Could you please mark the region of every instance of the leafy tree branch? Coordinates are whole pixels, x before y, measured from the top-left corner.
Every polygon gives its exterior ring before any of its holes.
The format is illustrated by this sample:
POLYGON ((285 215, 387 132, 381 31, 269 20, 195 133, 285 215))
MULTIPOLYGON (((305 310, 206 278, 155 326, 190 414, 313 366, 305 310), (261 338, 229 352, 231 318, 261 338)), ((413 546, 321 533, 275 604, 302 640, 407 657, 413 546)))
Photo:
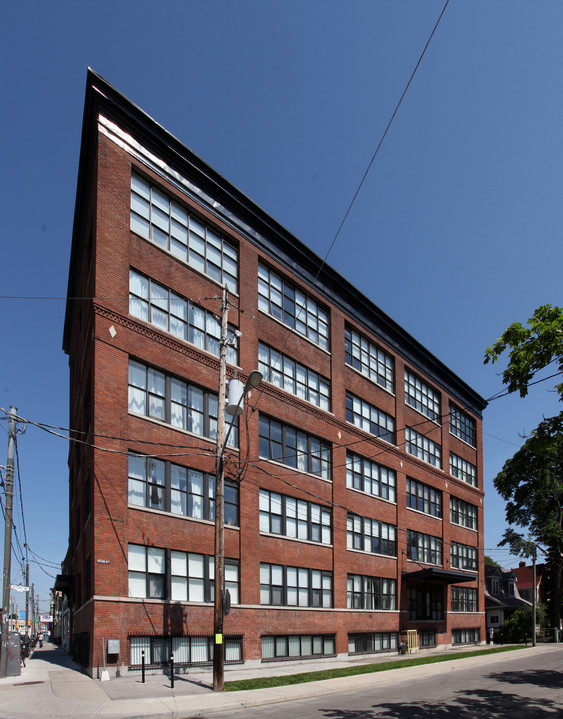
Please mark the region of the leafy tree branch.
MULTIPOLYGON (((508 459, 494 480, 495 487, 505 502, 506 519, 510 527, 505 532, 500 545, 509 545, 512 553, 530 557, 537 546, 546 554, 552 586, 550 607, 552 624, 559 627, 563 576, 563 411, 555 416, 542 421, 512 458, 508 459)), ((502 376, 509 393, 518 391, 523 398, 527 395, 529 386, 538 372, 553 364, 557 369, 555 375, 563 374, 563 309, 549 305, 543 305, 536 310, 525 328, 518 322, 512 324, 494 344, 486 350, 484 363, 494 363, 509 349, 508 365, 502 376)), ((563 401, 563 382, 554 386, 563 401)))
MULTIPOLYGON (((563 374, 563 308, 547 304, 539 307, 528 321, 527 328, 519 322, 514 323, 485 351, 484 364, 497 362, 507 349, 510 349, 508 366, 502 374, 503 382, 507 387, 509 393, 518 391, 523 398, 527 395, 530 383, 538 372, 554 363, 556 367, 556 375, 563 374)), ((563 381, 554 387, 563 401, 563 381)))

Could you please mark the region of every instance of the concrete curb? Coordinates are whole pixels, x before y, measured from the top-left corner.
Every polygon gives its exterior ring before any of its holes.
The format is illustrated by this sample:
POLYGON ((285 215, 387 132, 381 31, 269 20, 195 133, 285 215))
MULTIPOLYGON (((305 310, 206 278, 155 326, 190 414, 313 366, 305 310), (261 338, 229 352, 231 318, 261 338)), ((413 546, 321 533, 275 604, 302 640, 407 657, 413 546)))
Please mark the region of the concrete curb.
MULTIPOLYGON (((492 666, 507 659, 506 652, 458 659, 452 658, 441 662, 411 667, 405 666, 383 671, 278 687, 222 693, 204 692, 163 696, 110 698, 99 682, 76 670, 74 666, 56 666, 43 660, 37 661, 26 675, 26 680, 9 684, 2 680, 0 686, 0 719, 27 719, 36 715, 44 719, 94 719, 185 719, 212 715, 218 713, 262 706, 355 691, 422 677, 439 672, 445 675, 467 666, 486 663, 492 666)), ((563 658, 563 643, 522 650, 535 656, 551 651, 560 651, 563 658)))
MULTIPOLYGON (((411 667, 403 667, 377 672, 280 687, 213 694, 186 695, 177 697, 161 698, 159 708, 153 703, 149 708, 149 700, 118 700, 102 707, 96 717, 119 717, 119 719, 188 719, 222 712, 256 708, 256 707, 361 690, 367 687, 403 681, 411 676, 422 677, 436 672, 436 663, 411 667), (139 703, 143 703, 144 711, 139 712, 139 703)), ((506 653, 447 660, 439 663, 440 672, 447 674, 472 664, 481 664, 484 660, 491 665, 506 660, 506 653)), ((545 647, 527 649, 538 653, 545 651, 545 647)), ((559 645, 553 645, 554 649, 559 645)))

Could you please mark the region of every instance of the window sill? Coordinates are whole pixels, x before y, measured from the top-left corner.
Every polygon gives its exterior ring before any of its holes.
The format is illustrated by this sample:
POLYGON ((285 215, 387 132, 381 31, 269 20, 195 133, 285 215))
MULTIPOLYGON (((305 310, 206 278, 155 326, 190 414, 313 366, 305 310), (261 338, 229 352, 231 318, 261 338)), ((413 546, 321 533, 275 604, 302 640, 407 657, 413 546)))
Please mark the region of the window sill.
POLYGON ((332 484, 332 478, 325 478, 319 475, 304 471, 286 464, 264 457, 259 456, 259 460, 263 461, 278 467, 293 471, 297 474, 315 479, 332 484))
MULTIPOLYGON (((146 507, 139 505, 128 503, 128 508, 132 510, 137 510, 165 517, 169 517, 175 519, 179 519, 214 527, 215 525, 215 520, 207 520, 203 518, 192 517, 154 508, 146 507)), ((226 523, 224 525, 226 529, 232 529, 240 531, 240 526, 226 523)))

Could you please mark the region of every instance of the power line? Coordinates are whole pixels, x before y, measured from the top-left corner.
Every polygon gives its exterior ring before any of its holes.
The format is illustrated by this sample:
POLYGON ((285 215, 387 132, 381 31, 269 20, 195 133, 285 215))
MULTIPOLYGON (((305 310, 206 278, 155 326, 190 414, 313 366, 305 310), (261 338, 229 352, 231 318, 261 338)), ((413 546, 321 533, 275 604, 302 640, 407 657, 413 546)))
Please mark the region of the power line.
MULTIPOLYGON (((340 233, 348 217, 373 164, 394 120, 426 52, 442 18, 449 3, 449 0, 446 1, 432 31, 409 79, 387 125, 358 186, 330 245, 328 250, 315 275, 313 281, 313 286, 318 279, 324 267, 340 233)), ((298 308, 296 315, 296 319, 302 315, 305 310, 303 306, 298 308)), ((258 399, 256 404, 259 402, 263 394, 262 388, 258 387, 258 399)), ((286 346, 289 336, 287 335, 279 351, 282 351, 286 346)), ((307 290, 305 294, 308 299, 311 295, 311 291, 307 290)))
MULTIPOLYGON (((526 388, 528 388, 535 385, 554 378, 558 376, 563 375, 563 370, 555 373, 546 377, 533 381, 531 381, 526 384, 526 388)), ((488 403, 495 400, 511 394, 517 390, 503 389, 498 392, 485 401, 489 402, 488 403)))
MULTIPOLYGON (((177 445, 170 443, 157 442, 139 439, 77 431, 37 422, 18 416, 17 421, 32 425, 48 433, 66 440, 78 443, 91 448, 114 453, 128 455, 130 451, 103 447, 87 441, 55 432, 54 429, 59 429, 66 432, 131 443, 170 447, 174 449, 191 449, 196 451, 190 452, 176 452, 152 453, 144 455, 155 458, 166 457, 206 456, 215 457, 214 451, 205 449, 196 445, 177 445)), ((384 443, 372 458, 388 452, 395 454, 400 451, 400 444, 393 444, 350 423, 349 429, 365 433, 366 436, 362 436, 347 443, 329 442, 332 448, 348 448, 366 442, 371 442, 376 439, 384 443)), ((430 423, 431 425, 428 431, 435 429, 441 429, 440 421, 449 416, 449 411, 435 419, 429 418, 422 419, 418 422, 409 425, 409 429, 430 423)), ((302 452, 298 455, 317 458, 317 454, 313 452, 302 452)), ((297 455, 286 455, 286 459, 296 459, 297 455)), ((400 428, 395 432, 403 432, 407 428, 400 428)), ((339 466, 331 463, 331 468, 339 466)), ((212 439, 204 436, 203 440, 212 439)), ((267 461, 270 458, 261 458, 267 461)), ((228 448, 230 452, 233 448, 228 448)), ((292 465, 287 465, 290 469, 292 465)))
POLYGON ((20 502, 20 506, 22 523, 24 538, 24 547, 27 547, 27 534, 26 529, 24 509, 23 500, 23 494, 21 482, 20 462, 19 457, 19 452, 17 440, 17 435, 16 438, 15 446, 16 456, 17 475, 18 483, 18 487, 20 502))
POLYGON ((358 186, 339 226, 326 255, 317 273, 316 278, 318 278, 323 267, 326 262, 354 204, 365 181, 394 120, 426 52, 450 1, 446 0, 445 4, 419 58, 413 71, 394 110, 382 136, 358 186))
POLYGON ((38 554, 28 547, 29 551, 35 558, 44 562, 47 564, 53 565, 53 567, 58 567, 60 566, 60 562, 56 562, 47 559, 38 554))
MULTIPOLYGON (((215 450, 209 450, 197 445, 176 445, 170 442, 157 442, 135 438, 72 430, 54 425, 38 422, 18 416, 16 420, 36 427, 48 433, 66 440, 79 443, 92 448, 117 454, 129 455, 130 451, 108 448, 54 431, 56 429, 66 432, 131 443, 138 445, 169 447, 174 450, 191 450, 193 451, 150 453, 144 455, 156 458, 199 456, 215 457, 215 450)), ((327 440, 332 449, 337 448, 346 449, 365 442, 371 442, 375 439, 379 440, 377 444, 382 443, 375 453, 365 458, 372 459, 388 453, 397 456, 402 456, 401 446, 404 442, 390 443, 350 423, 345 429, 365 433, 365 435, 346 443, 327 440)), ((442 431, 442 421, 450 415, 449 411, 433 419, 429 417, 408 425, 408 429, 414 429, 424 437, 435 429, 442 431), (429 424, 428 432, 423 432, 416 428, 429 424)), ((495 439, 520 447, 514 443, 484 432, 495 439)), ((314 452, 303 452, 300 456, 317 457, 314 452)), ((405 432, 406 426, 395 430, 395 432, 405 432)), ((336 470, 340 465, 331 464, 331 468, 336 470)), ((212 438, 202 436, 203 441, 212 440, 212 438)), ((296 471, 290 465, 286 465, 289 471, 296 471)), ((539 453, 528 450, 538 456, 546 456, 539 453)), ((270 458, 259 458, 268 462, 270 458)), ((285 458, 293 460, 294 455, 285 458)), ((236 453, 230 457, 239 457, 236 453)), ((0 407, 0 411, 6 411, 0 407)))

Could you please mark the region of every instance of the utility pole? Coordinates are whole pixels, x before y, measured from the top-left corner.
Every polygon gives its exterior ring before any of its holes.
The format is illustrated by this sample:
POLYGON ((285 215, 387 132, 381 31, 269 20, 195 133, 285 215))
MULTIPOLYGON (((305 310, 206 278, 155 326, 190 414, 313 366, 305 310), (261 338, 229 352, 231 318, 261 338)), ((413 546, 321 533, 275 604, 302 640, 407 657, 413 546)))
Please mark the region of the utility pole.
POLYGON ((213 691, 224 691, 224 654, 223 631, 224 616, 223 597, 224 571, 224 466, 223 461, 225 433, 226 370, 228 314, 228 290, 226 285, 223 290, 223 297, 221 311, 221 331, 217 434, 216 459, 215 506, 215 532, 214 551, 215 555, 214 588, 214 643, 213 666, 213 691))
POLYGON ((29 563, 26 563, 26 577, 25 582, 26 590, 25 595, 26 593, 25 617, 25 632, 26 636, 30 636, 29 623, 29 563))
POLYGON ((31 587, 31 599, 32 619, 31 636, 35 636, 35 607, 34 588, 34 584, 32 584, 31 587))
POLYGON ((537 547, 534 542, 532 554, 533 562, 532 596, 533 598, 533 616, 532 639, 532 646, 536 647, 536 624, 537 602, 536 575, 536 569, 537 547))
POLYGON ((214 591, 214 644, 213 667, 213 691, 224 691, 224 637, 223 633, 224 615, 229 612, 225 607, 225 602, 228 596, 224 589, 224 454, 235 420, 243 411, 243 400, 250 390, 258 386, 262 379, 262 375, 257 369, 250 373, 245 384, 234 378, 229 384, 229 406, 226 406, 226 360, 228 341, 228 291, 226 286, 223 292, 221 327, 220 362, 219 383, 215 497, 215 568, 214 591), (226 410, 232 418, 225 436, 225 416, 226 410))
POLYGON ((8 449, 5 479, 5 528, 4 551, 2 607, 2 626, 0 660, 0 677, 7 677, 7 656, 9 633, 9 613, 12 540, 13 485, 16 429, 16 417, 17 409, 11 405, 9 412, 8 449))

